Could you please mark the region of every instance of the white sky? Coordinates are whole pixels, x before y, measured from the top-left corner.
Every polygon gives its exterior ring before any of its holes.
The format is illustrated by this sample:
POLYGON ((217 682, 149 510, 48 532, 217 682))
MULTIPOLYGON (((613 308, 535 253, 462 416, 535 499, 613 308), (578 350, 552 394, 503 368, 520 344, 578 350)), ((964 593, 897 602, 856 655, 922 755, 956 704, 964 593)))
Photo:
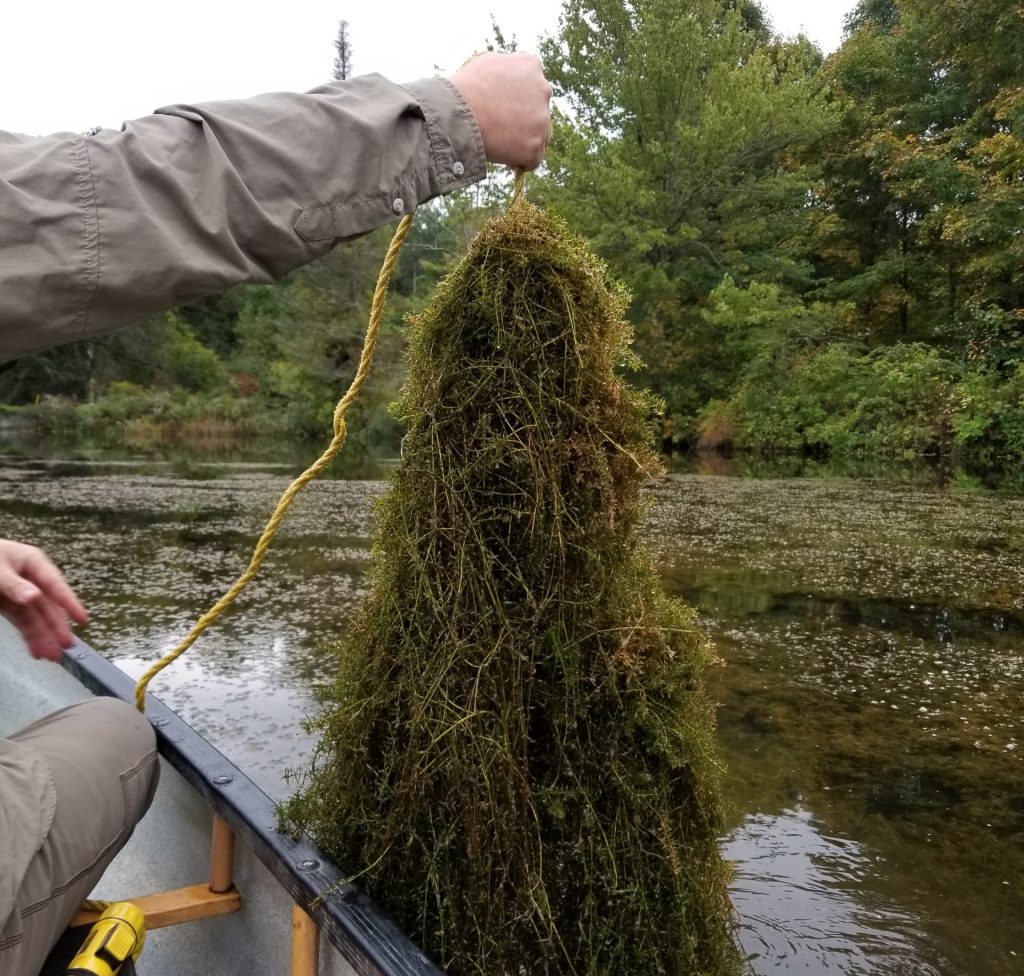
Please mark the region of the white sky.
MULTIPOLYGON (((482 49, 489 34, 492 11, 506 36, 516 35, 521 50, 535 50, 537 36, 556 31, 561 2, 554 0, 373 0, 355 4, 342 0, 162 0, 27 0, 6 0, 0 20, 0 129, 36 134, 65 130, 81 131, 96 125, 117 128, 124 119, 141 116, 164 104, 246 96, 269 90, 305 90, 329 78, 338 19, 349 20, 355 74, 377 71, 398 82, 454 69, 473 52, 482 49)), ((856 0, 762 0, 779 31, 791 36, 802 29, 828 52, 839 45, 843 17, 856 0)))

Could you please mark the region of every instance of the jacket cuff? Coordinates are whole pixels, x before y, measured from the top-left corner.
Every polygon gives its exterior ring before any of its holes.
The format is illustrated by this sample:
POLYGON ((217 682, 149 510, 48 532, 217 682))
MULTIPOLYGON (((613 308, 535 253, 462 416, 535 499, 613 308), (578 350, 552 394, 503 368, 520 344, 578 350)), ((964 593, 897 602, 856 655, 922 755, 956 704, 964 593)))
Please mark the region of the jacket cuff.
POLYGON ((430 147, 436 184, 430 196, 449 193, 476 183, 486 177, 486 160, 482 136, 470 108, 457 90, 447 79, 436 77, 402 85, 402 89, 417 101, 423 111, 430 147))

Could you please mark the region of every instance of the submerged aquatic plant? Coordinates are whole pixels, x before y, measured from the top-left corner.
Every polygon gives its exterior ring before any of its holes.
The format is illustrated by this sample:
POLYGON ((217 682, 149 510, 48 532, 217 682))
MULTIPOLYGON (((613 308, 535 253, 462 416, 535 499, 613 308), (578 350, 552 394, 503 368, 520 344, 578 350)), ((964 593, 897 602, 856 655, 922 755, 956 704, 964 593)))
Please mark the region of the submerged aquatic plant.
POLYGON ((624 383, 614 368, 631 360, 624 293, 610 284, 603 266, 560 223, 526 202, 487 225, 412 329, 410 375, 397 409, 408 428, 401 465, 379 507, 371 592, 339 649, 336 677, 323 691, 316 727, 323 734, 311 768, 285 813, 339 861, 359 872, 359 881, 451 976, 619 976, 735 973, 737 966, 725 871, 716 843, 719 819, 711 710, 699 678, 713 654, 688 608, 666 597, 638 535, 642 484, 659 466, 648 444, 648 397, 624 383))

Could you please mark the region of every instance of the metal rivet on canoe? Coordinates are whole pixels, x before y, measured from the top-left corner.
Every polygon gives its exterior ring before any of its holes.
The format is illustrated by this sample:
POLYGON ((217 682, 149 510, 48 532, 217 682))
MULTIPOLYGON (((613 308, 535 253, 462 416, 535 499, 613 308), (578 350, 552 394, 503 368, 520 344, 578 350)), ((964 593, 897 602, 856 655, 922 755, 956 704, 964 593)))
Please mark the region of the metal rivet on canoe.
POLYGON ((222 786, 227 785, 233 782, 233 776, 221 774, 214 777, 212 781, 214 784, 222 786))
POLYGON ((169 724, 169 720, 166 718, 156 718, 151 721, 152 725, 157 728, 161 728, 166 726, 169 724))
POLYGON ((297 867, 302 870, 308 871, 313 870, 319 867, 319 861, 314 859, 306 859, 298 862, 297 867))

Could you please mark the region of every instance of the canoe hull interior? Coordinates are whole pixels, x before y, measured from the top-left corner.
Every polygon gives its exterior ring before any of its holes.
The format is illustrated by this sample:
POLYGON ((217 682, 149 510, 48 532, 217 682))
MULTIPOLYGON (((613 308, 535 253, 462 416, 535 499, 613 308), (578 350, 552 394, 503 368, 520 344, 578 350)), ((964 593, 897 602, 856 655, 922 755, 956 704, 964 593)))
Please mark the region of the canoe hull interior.
MULTIPOLYGON (((151 931, 140 964, 140 973, 217 973, 223 976, 279 976, 290 971, 292 896, 276 876, 282 872, 277 864, 273 873, 245 842, 243 834, 236 845, 234 878, 243 900, 239 913, 151 931)), ((212 809, 197 790, 162 756, 160 786, 152 807, 93 893, 93 897, 114 900, 198 884, 208 879, 212 809)), ((9 734, 45 714, 89 697, 90 691, 58 665, 31 660, 14 629, 0 617, 0 735, 9 734)), ((387 921, 370 904, 368 913, 372 931, 384 939, 383 954, 395 956, 395 965, 375 966, 358 951, 350 953, 351 965, 326 938, 321 938, 321 976, 392 973, 441 974, 403 937, 393 941, 387 921)), ((273 806, 256 802, 258 826, 268 837, 273 828, 273 806)), ((343 901, 359 908, 357 922, 367 913, 359 898, 351 895, 343 901)), ((246 787, 257 788, 240 776, 246 787)))

